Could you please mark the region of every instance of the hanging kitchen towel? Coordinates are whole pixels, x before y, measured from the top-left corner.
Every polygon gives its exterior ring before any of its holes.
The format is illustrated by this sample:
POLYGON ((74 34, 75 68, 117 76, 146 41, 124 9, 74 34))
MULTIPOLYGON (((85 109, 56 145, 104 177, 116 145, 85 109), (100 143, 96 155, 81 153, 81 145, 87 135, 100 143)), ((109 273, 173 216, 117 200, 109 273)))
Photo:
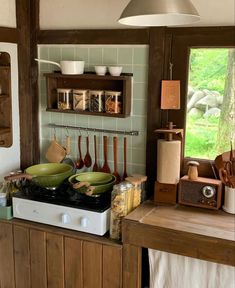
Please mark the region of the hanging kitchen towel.
POLYGON ((48 161, 54 163, 59 163, 65 158, 67 153, 66 154, 66 149, 58 143, 55 137, 54 138, 51 142, 50 145, 47 150, 45 156, 48 161))
POLYGON ((181 151, 181 141, 176 140, 170 141, 168 141, 161 139, 158 140, 157 149, 157 153, 158 157, 157 160, 157 181, 161 183, 172 184, 176 184, 179 182, 180 174, 181 151))
POLYGON ((150 288, 234 288, 235 278, 235 267, 214 263, 197 259, 150 249, 148 249, 150 269, 150 288))

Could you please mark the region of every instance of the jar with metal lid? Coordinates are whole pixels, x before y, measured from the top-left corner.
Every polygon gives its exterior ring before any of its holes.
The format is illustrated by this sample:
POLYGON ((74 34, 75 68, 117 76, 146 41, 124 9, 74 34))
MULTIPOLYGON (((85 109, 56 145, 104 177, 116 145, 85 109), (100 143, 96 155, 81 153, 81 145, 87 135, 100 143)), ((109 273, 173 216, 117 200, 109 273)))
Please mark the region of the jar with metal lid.
POLYGON ((119 91, 105 91, 105 112, 107 113, 114 114, 118 114, 122 113, 122 101, 123 103, 121 92, 119 91))
POLYGON ((89 98, 89 91, 87 90, 77 89, 73 89, 73 109, 76 111, 83 111, 88 110, 89 98))
POLYGON ((68 110, 72 109, 72 90, 70 89, 58 88, 57 91, 57 108, 60 110, 68 110))
POLYGON ((132 177, 127 177, 125 180, 129 182, 134 186, 133 191, 133 207, 131 208, 135 209, 141 202, 141 182, 138 178, 132 177))
POLYGON ((89 111, 94 112, 105 112, 104 105, 104 91, 100 90, 90 90, 89 93, 89 111))
POLYGON ((123 186, 121 183, 117 185, 114 185, 111 198, 111 209, 110 230, 110 238, 118 240, 121 238, 121 222, 123 217, 127 215, 127 188, 124 184, 123 186))

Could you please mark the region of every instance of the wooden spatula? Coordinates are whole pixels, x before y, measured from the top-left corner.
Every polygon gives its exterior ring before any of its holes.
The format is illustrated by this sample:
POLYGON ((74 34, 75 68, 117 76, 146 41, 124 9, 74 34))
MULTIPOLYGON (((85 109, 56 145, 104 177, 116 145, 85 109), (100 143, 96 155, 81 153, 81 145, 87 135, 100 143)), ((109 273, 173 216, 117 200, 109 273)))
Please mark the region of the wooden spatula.
POLYGON ((113 145, 114 161, 114 169, 113 174, 116 178, 116 182, 115 182, 116 184, 120 183, 121 179, 121 178, 117 170, 117 157, 118 159, 117 155, 118 151, 117 153, 118 145, 118 139, 117 137, 113 137, 113 145))
POLYGON ((101 167, 101 172, 110 173, 111 173, 111 171, 108 165, 108 140, 107 136, 103 136, 103 140, 104 154, 104 164, 102 168, 101 167))

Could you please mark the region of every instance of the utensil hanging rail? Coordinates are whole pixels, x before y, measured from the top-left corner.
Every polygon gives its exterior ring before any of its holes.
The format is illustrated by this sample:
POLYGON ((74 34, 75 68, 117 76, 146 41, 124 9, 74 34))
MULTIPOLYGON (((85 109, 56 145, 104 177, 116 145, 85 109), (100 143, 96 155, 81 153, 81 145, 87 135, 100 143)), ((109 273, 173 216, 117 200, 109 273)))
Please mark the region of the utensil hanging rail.
POLYGON ((63 125, 51 123, 49 123, 48 126, 54 128, 63 128, 76 130, 80 130, 93 132, 108 133, 115 134, 119 134, 133 136, 137 136, 139 135, 139 131, 134 131, 116 130, 105 129, 93 128, 83 127, 79 126, 63 125))

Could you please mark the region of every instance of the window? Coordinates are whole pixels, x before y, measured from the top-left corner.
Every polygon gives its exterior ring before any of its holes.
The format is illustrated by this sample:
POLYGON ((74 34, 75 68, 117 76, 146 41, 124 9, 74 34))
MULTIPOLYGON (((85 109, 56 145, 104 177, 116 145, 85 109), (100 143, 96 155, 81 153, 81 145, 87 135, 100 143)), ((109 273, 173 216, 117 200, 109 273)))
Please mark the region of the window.
POLYGON ((204 159, 214 159, 217 155, 230 150, 231 140, 234 145, 235 133, 235 98, 234 94, 235 87, 234 82, 235 72, 235 49, 231 48, 191 48, 189 62, 188 85, 187 103, 186 124, 185 153, 185 157, 190 157, 204 159))

